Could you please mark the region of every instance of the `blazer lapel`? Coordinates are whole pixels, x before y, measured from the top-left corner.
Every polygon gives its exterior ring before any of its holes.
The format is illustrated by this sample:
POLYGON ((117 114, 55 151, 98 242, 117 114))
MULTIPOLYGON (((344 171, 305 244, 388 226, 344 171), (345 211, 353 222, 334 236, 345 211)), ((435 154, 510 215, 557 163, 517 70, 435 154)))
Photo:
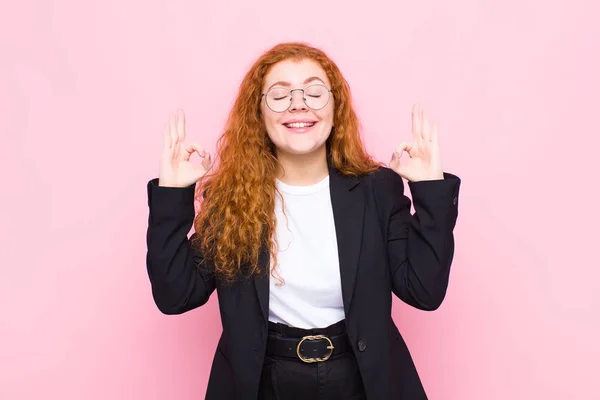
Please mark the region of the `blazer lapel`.
MULTIPOLYGON (((329 168, 330 184, 330 191, 337 241, 338 254, 339 260, 344 308, 347 315, 354 289, 362 240, 362 235, 365 204, 364 193, 360 190, 353 190, 360 182, 358 178, 344 176, 330 164, 329 168)), ((262 272, 253 278, 258 299, 265 323, 267 324, 269 312, 269 302, 270 256, 266 246, 262 247, 259 262, 262 272)))
POLYGON ((269 290, 270 268, 270 256, 266 244, 262 246, 262 248, 259 257, 259 264, 261 271, 261 273, 254 276, 254 283, 257 295, 264 320, 265 326, 268 324, 269 308, 269 290))
POLYGON ((365 198, 362 190, 353 190, 360 182, 358 178, 343 175, 332 166, 330 166, 330 190, 337 240, 344 308, 347 316, 352 297, 359 263, 359 258, 362 242, 362 236, 365 207, 365 198))

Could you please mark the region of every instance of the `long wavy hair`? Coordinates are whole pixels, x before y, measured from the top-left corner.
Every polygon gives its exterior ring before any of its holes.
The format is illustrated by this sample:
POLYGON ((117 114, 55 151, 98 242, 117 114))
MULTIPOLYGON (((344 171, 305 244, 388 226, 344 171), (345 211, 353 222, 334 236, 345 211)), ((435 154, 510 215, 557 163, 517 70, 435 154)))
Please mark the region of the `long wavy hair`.
POLYGON ((244 78, 222 134, 217 143, 217 164, 212 172, 204 176, 197 188, 196 196, 200 204, 194 223, 196 234, 192 243, 214 267, 215 276, 228 282, 243 276, 260 273, 259 254, 266 245, 272 260, 273 271, 277 266, 277 245, 274 233, 276 226, 275 207, 276 193, 280 195, 276 187, 276 174, 279 167, 274 145, 268 136, 262 118, 260 106, 264 78, 273 66, 281 61, 309 59, 317 61, 326 73, 332 85, 332 93, 335 100, 334 127, 327 141, 327 161, 342 174, 355 176, 369 173, 380 167, 366 152, 360 139, 359 122, 352 105, 350 88, 337 66, 323 51, 302 43, 284 43, 275 46, 259 57, 244 78))

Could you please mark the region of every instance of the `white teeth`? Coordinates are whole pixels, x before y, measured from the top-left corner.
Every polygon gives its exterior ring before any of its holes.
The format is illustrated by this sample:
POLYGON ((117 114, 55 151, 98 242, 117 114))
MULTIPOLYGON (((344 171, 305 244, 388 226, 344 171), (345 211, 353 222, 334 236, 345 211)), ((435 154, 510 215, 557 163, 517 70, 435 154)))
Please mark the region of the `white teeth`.
POLYGON ((297 122, 293 123, 288 123, 284 125, 288 127, 291 128, 299 128, 310 127, 314 125, 314 122, 297 122))

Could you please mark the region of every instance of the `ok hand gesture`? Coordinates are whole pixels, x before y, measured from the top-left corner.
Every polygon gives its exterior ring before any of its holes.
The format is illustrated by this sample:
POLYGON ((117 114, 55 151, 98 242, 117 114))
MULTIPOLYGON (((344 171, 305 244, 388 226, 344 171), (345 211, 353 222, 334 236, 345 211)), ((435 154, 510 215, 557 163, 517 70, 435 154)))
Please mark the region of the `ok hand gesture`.
POLYGON ((414 105, 412 113, 412 128, 414 143, 405 142, 400 144, 396 149, 389 164, 390 168, 409 181, 414 182, 424 180, 435 180, 444 178, 441 164, 437 129, 437 125, 428 119, 428 115, 423 111, 419 105, 414 105), (401 155, 405 150, 409 156, 408 162, 401 164, 400 161, 401 155))
POLYGON ((159 178, 159 186, 180 187, 186 187, 196 183, 209 171, 212 165, 211 156, 199 144, 195 143, 184 145, 185 135, 185 116, 183 110, 177 110, 176 114, 171 115, 170 120, 165 124, 164 133, 164 146, 162 155, 160 159, 159 178), (189 157, 195 152, 202 158, 202 162, 198 165, 192 164, 189 157))

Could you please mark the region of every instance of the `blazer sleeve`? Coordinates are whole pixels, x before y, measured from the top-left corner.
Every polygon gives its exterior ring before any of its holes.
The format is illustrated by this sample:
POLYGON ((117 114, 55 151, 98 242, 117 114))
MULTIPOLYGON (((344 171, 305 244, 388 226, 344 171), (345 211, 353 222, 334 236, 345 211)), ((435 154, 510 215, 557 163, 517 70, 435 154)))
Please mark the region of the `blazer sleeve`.
POLYGON ((445 298, 449 280, 449 275, 455 247, 453 231, 458 217, 458 198, 461 179, 451 173, 444 173, 444 179, 428 181, 408 182, 413 198, 415 213, 411 215, 411 200, 404 194, 404 181, 395 171, 386 168, 385 178, 381 180, 384 192, 379 195, 384 199, 385 208, 388 256, 393 293, 404 302, 421 310, 436 310, 445 298))
POLYGON ((158 186, 158 179, 152 179, 147 185, 149 213, 147 235, 147 253, 146 257, 147 271, 151 285, 153 298, 160 311, 165 314, 180 314, 198 307, 206 303, 215 289, 214 268, 203 260, 202 255, 191 247, 188 235, 193 224, 195 212, 194 205, 195 184, 185 188, 162 187, 158 186))

